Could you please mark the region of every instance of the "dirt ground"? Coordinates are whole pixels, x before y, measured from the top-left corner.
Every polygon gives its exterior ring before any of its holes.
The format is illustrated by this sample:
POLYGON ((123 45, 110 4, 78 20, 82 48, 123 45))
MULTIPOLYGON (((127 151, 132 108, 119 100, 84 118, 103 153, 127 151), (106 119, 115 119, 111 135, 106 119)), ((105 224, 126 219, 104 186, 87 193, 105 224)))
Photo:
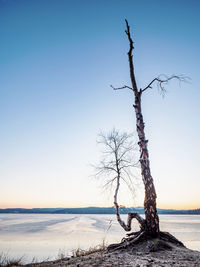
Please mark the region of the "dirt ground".
POLYGON ((200 267, 200 252, 191 250, 186 248, 174 247, 170 250, 165 250, 154 252, 148 252, 144 246, 136 246, 125 250, 112 252, 105 251, 97 252, 85 256, 70 258, 66 258, 59 260, 53 261, 34 264, 29 264, 25 266, 30 267, 51 267, 49 266, 58 267, 68 266, 70 267, 74 266, 79 267, 84 266, 88 267, 93 266, 108 266, 106 267, 118 266, 129 267, 127 266, 138 267, 148 266, 157 267, 157 266, 164 267, 177 267, 175 266, 184 267, 184 266, 191 267, 195 266, 200 267))

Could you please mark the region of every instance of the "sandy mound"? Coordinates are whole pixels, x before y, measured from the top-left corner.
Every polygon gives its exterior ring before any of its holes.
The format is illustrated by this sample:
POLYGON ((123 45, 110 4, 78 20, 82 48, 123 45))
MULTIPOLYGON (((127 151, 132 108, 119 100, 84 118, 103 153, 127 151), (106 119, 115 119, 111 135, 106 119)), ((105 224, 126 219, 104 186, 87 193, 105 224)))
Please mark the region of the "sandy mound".
POLYGON ((54 266, 58 267, 65 266, 77 266, 75 267, 86 266, 121 266, 126 267, 130 266, 134 267, 153 266, 151 267, 158 266, 166 267, 177 266, 182 267, 186 266, 191 267, 196 266, 200 267, 200 252, 191 250, 186 248, 174 247, 170 250, 165 250, 153 252, 148 252, 144 246, 137 246, 138 247, 133 247, 128 249, 119 251, 111 252, 106 251, 96 252, 89 255, 73 258, 65 258, 61 260, 46 262, 35 264, 29 264, 25 266, 30 267, 43 267, 54 266))

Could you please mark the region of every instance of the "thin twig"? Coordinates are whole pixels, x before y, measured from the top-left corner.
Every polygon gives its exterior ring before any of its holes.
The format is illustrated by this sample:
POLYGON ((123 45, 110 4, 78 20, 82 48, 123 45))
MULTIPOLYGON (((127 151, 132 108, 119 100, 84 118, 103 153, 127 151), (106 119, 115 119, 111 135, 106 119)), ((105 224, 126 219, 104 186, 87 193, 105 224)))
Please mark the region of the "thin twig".
POLYGON ((118 90, 127 89, 131 89, 129 90, 133 91, 133 88, 130 87, 125 85, 121 87, 119 87, 117 88, 111 85, 110 85, 113 90, 118 90))

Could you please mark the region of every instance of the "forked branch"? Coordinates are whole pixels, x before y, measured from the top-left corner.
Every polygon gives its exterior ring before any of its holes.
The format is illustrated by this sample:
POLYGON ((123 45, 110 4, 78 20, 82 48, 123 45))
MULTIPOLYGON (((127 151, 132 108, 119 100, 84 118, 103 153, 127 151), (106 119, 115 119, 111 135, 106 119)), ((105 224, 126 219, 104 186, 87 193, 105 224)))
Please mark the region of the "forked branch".
POLYGON ((147 90, 148 88, 152 88, 153 84, 156 83, 157 83, 158 89, 162 90, 161 91, 161 93, 165 93, 166 91, 165 86, 169 81, 173 79, 177 79, 180 82, 186 82, 189 78, 190 77, 186 77, 182 75, 173 75, 169 77, 167 75, 163 75, 162 74, 163 78, 161 78, 161 75, 157 77, 152 80, 145 88, 141 89, 141 92, 143 92, 147 90))

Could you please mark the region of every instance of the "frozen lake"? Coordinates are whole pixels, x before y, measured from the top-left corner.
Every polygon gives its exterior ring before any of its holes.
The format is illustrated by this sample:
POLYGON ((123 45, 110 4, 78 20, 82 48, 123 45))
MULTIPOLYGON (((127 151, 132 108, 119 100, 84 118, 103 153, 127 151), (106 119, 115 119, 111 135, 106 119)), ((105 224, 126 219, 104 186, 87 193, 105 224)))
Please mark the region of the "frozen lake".
MULTIPOLYGON (((51 214, 0 214, 0 252, 6 253, 11 257, 18 257, 23 256, 24 261, 31 261, 34 257, 38 260, 51 259, 57 258, 59 254, 71 255, 73 249, 80 248, 87 248, 102 244, 104 238, 107 244, 114 242, 119 242, 126 234, 116 221, 115 215, 96 215, 51 214)), ((160 215, 160 222, 161 230, 167 231, 173 234, 185 244, 189 248, 200 251, 200 215, 160 215)), ((135 220, 133 224, 135 230, 137 230, 137 223, 135 220)), ((126 220, 126 214, 121 216, 126 220)))

